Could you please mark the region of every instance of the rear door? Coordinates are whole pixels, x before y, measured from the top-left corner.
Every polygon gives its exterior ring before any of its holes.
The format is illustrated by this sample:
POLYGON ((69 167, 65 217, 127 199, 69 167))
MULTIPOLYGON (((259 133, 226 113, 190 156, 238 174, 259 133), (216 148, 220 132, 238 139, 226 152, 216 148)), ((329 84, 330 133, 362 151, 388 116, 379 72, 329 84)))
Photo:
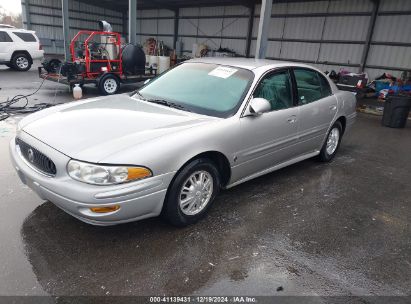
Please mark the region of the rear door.
POLYGON ((13 41, 10 36, 6 31, 1 31, 0 29, 0 61, 10 61, 12 44, 13 44, 13 41))
POLYGON ((253 93, 254 98, 259 97, 267 99, 271 105, 271 111, 258 116, 250 116, 242 117, 240 121, 242 136, 241 150, 238 155, 238 164, 242 167, 243 177, 262 171, 292 158, 295 154, 293 147, 297 142, 297 133, 298 109, 295 105, 295 94, 293 94, 291 73, 289 69, 283 69, 270 72, 264 76, 256 87, 253 93))
POLYGON ((37 39, 34 35, 33 33, 29 32, 17 31, 13 31, 12 34, 16 36, 16 39, 14 39, 16 43, 16 49, 20 49, 27 50, 30 54, 33 58, 33 56, 39 49, 39 43, 37 39))
POLYGON ((333 94, 327 79, 321 74, 314 70, 307 68, 294 68, 293 71, 298 100, 299 118, 298 122, 299 150, 301 154, 312 152, 320 149, 327 132, 337 112, 337 100, 333 94))

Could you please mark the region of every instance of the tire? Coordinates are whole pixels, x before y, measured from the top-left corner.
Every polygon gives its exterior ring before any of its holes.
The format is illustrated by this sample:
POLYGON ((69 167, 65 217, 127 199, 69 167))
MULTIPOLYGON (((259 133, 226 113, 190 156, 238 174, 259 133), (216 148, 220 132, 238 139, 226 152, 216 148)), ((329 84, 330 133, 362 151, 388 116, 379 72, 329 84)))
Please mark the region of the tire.
POLYGON ((325 141, 319 155, 319 160, 323 162, 330 162, 335 156, 339 148, 343 133, 342 132, 342 126, 340 122, 336 121, 330 129, 328 133, 325 141))
POLYGON ((14 69, 18 71, 28 71, 31 67, 32 64, 31 59, 27 54, 21 53, 19 53, 14 55, 11 61, 13 68, 14 69))
POLYGON ((61 68, 62 62, 58 59, 52 59, 49 61, 44 61, 43 65, 44 67, 48 73, 58 73, 60 70, 60 66, 61 68))
POLYGON ((117 93, 120 87, 120 83, 117 77, 111 74, 107 74, 103 76, 99 80, 98 84, 98 88, 101 94, 104 95, 112 95, 117 93))
POLYGON ((163 207, 162 216, 170 223, 175 226, 180 227, 188 226, 197 222, 206 215, 220 189, 220 175, 214 163, 207 159, 202 158, 193 160, 185 166, 179 171, 169 187, 163 207), (202 185, 200 179, 202 175, 205 181, 202 185), (192 178, 197 181, 193 186, 192 178), (192 199, 187 199, 192 196, 192 199))

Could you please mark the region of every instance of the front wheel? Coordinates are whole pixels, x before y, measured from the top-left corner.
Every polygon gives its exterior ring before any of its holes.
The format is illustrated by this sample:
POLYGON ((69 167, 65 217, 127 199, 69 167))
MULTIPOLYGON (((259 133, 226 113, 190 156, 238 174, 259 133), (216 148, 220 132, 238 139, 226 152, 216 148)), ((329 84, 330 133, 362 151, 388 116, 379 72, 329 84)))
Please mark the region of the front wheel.
POLYGON ((120 83, 117 77, 113 75, 109 74, 105 74, 107 75, 102 76, 98 84, 98 86, 99 90, 102 95, 109 95, 116 94, 118 91, 120 87, 120 83))
POLYGON ((177 175, 170 186, 164 204, 162 215, 173 225, 181 227, 193 224, 200 220, 207 212, 219 191, 220 187, 220 179, 218 171, 214 163, 207 159, 196 159, 187 164, 177 175))
POLYGON ((327 162, 331 161, 333 159, 337 152, 340 145, 341 140, 342 136, 342 127, 341 123, 338 121, 334 123, 334 124, 327 135, 326 141, 325 141, 321 150, 319 156, 320 161, 327 162))

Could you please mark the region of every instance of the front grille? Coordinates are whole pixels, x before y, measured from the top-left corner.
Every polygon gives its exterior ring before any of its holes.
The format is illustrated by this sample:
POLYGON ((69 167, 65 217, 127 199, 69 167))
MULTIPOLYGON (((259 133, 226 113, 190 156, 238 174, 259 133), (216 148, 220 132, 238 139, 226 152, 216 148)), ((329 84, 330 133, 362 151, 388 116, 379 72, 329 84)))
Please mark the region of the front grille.
POLYGON ((32 147, 20 139, 16 137, 16 143, 19 147, 22 155, 27 162, 41 172, 50 175, 56 175, 56 167, 53 161, 36 149, 32 147))

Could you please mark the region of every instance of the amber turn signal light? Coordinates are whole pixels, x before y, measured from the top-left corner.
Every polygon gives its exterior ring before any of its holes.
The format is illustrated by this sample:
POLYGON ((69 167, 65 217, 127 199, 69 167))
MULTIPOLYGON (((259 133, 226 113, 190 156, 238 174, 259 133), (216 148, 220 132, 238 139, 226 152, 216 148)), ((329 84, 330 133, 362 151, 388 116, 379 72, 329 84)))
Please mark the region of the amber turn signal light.
POLYGON ((118 205, 113 205, 115 206, 99 207, 95 207, 89 208, 92 212, 97 213, 106 213, 113 212, 120 209, 120 206, 118 205))
POLYGON ((131 167, 127 169, 128 171, 128 175, 127 180, 133 180, 140 179, 152 176, 152 174, 150 170, 146 168, 142 167, 131 167))

